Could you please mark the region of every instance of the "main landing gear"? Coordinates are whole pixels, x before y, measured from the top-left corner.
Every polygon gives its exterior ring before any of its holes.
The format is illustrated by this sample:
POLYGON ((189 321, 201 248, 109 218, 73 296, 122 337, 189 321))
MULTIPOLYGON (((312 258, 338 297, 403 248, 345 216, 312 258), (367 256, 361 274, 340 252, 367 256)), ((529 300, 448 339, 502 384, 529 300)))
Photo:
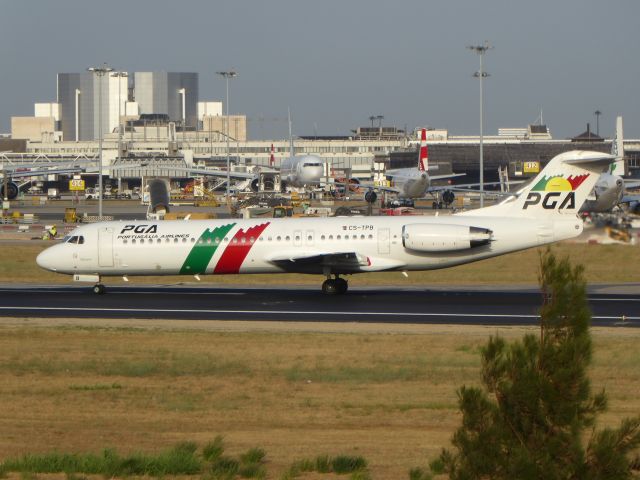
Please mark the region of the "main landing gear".
POLYGON ((105 293, 105 287, 103 284, 97 283, 99 284, 94 285, 92 289, 92 291, 95 295, 96 294, 100 295, 105 293))
POLYGON ((348 289, 348 282, 342 278, 340 278, 336 275, 337 276, 333 279, 329 277, 323 282, 322 286, 322 290, 324 294, 331 295, 341 295, 346 293, 348 289))

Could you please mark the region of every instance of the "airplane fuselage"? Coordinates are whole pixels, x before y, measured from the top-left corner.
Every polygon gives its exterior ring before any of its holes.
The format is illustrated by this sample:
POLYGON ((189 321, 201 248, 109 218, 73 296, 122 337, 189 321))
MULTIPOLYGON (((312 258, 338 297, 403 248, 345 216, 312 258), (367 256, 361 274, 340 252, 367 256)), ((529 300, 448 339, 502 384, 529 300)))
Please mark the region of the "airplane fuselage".
POLYGON ((598 180, 593 189, 593 195, 586 200, 581 211, 597 213, 608 212, 621 202, 624 192, 625 183, 622 177, 608 173, 603 173, 598 180))
POLYGON ((582 222, 574 215, 551 219, 472 217, 454 215, 438 217, 347 217, 287 219, 243 219, 142 222, 134 221, 108 222, 82 226, 73 231, 64 242, 49 248, 37 257, 40 267, 60 273, 108 276, 229 274, 238 273, 277 273, 290 272, 327 274, 327 268, 334 273, 353 273, 392 270, 422 270, 448 267, 573 237, 582 232, 582 222), (458 238, 461 230, 469 231, 468 226, 488 232, 485 236, 486 240, 475 247, 458 238), (438 239, 425 247, 412 244, 411 232, 434 232, 438 239), (338 256, 349 252, 358 252, 347 264, 309 261, 316 256, 338 256))
POLYGON ((402 198, 409 198, 413 199, 422 198, 425 196, 430 185, 430 180, 427 172, 418 170, 417 168, 407 168, 393 171, 393 174, 390 174, 391 180, 391 186, 398 190, 398 196, 402 198))
POLYGON ((306 155, 304 156, 289 157, 282 160, 280 171, 281 178, 287 185, 298 188, 310 185, 318 185, 324 172, 323 163, 322 159, 313 155, 306 155))

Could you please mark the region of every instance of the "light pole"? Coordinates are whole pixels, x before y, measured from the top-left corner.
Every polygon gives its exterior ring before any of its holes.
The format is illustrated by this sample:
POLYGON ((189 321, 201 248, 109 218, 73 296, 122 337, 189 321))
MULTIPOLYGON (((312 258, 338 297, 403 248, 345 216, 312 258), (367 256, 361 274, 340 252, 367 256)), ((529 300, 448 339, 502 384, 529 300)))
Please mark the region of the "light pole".
POLYGON ((599 110, 597 110, 593 113, 596 117, 596 135, 599 136, 599 116, 603 113, 599 110))
MULTIPOLYGON (((121 157, 122 145, 122 135, 121 110, 121 88, 122 78, 128 78, 128 72, 114 72, 111 75, 112 77, 116 77, 118 82, 118 152, 117 157, 119 161, 121 157)), ((118 194, 121 194, 121 178, 122 177, 118 176, 118 194)))
POLYGON ((99 157, 98 186, 99 190, 98 199, 99 200, 98 207, 98 212, 99 220, 101 220, 103 215, 102 201, 103 193, 103 188, 102 175, 103 171, 102 166, 103 161, 102 154, 102 79, 105 75, 113 70, 113 68, 109 67, 105 62, 102 67, 91 67, 86 70, 92 72, 98 79, 99 99, 98 112, 99 120, 98 118, 99 130, 99 157))
POLYGON ((482 45, 470 46, 466 47, 479 55, 480 65, 479 71, 475 72, 473 76, 479 78, 480 90, 480 142, 479 140, 480 162, 480 208, 484 207, 484 173, 483 150, 483 79, 490 75, 483 70, 483 57, 486 51, 493 48, 487 41, 482 45))
POLYGON ((227 161, 227 174, 226 193, 227 203, 229 203, 230 197, 230 157, 229 134, 229 79, 237 76, 237 72, 232 70, 228 71, 220 71, 215 73, 221 76, 226 79, 226 100, 225 104, 226 110, 226 139, 227 161))

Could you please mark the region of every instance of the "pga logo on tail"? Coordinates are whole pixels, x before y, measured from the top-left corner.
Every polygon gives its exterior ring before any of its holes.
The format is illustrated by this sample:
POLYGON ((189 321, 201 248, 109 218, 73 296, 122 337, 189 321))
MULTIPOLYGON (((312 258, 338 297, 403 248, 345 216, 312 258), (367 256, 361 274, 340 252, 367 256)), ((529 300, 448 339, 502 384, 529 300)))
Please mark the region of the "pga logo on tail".
POLYGON ((563 175, 559 175, 548 177, 543 177, 531 190, 528 194, 523 206, 525 210, 532 206, 541 205, 543 209, 551 210, 556 209, 576 209, 575 194, 575 190, 589 177, 589 173, 575 176, 571 175, 565 179, 563 175))

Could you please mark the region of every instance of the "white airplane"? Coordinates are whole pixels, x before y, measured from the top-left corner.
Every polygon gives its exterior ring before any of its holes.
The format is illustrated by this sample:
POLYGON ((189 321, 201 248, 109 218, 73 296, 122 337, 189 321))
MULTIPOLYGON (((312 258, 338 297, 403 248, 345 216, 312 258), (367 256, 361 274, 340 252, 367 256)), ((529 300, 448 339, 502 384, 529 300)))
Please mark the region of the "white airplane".
MULTIPOLYGON (((273 143, 271 146, 271 151, 269 165, 269 171, 280 174, 281 184, 282 190, 285 191, 287 187, 304 188, 310 186, 316 186, 321 184, 321 179, 324 174, 324 162, 320 157, 313 155, 306 155, 298 156, 294 155, 294 148, 292 132, 291 119, 289 114, 289 132, 290 146, 289 157, 283 158, 279 169, 275 167, 275 156, 273 143)), ((251 190, 257 192, 259 188, 259 175, 255 173, 235 172, 231 172, 229 177, 233 179, 246 181, 251 190)), ((207 169, 183 169, 191 174, 207 175, 227 178, 227 171, 207 169)))
POLYGON ((630 180, 622 178, 626 172, 624 158, 623 127, 623 119, 619 115, 616 120, 616 126, 615 137, 612 144, 612 154, 615 158, 608 171, 602 174, 598 180, 591 194, 583 206, 581 211, 594 213, 609 212, 616 206, 622 204, 628 204, 631 206, 640 202, 640 196, 636 195, 627 195, 625 192, 626 188, 636 188, 640 186, 640 182, 636 180, 630 180))
POLYGON ((63 239, 61 243, 48 248, 37 256, 37 264, 44 269, 73 276, 74 280, 94 283, 93 292, 104 293, 101 277, 112 276, 159 275, 192 275, 197 279, 204 274, 287 273, 321 274, 326 277, 321 289, 327 294, 341 294, 347 292, 347 281, 340 276, 365 272, 426 270, 450 267, 575 237, 582 232, 583 224, 577 213, 602 172, 606 170, 614 157, 600 152, 573 151, 557 155, 527 188, 497 205, 447 216, 395 217, 353 217, 274 219, 231 219, 148 222, 131 221, 105 222, 80 226, 63 239))
POLYGON ((419 147, 418 162, 417 168, 405 168, 390 170, 386 171, 386 176, 391 178, 391 185, 388 187, 382 187, 382 190, 395 193, 401 198, 409 198, 413 199, 422 198, 428 193, 438 191, 446 190, 450 188, 445 186, 441 187, 432 187, 431 180, 437 180, 448 179, 465 175, 465 174, 430 175, 428 161, 428 147, 426 141, 426 129, 421 129, 421 139, 419 147))

